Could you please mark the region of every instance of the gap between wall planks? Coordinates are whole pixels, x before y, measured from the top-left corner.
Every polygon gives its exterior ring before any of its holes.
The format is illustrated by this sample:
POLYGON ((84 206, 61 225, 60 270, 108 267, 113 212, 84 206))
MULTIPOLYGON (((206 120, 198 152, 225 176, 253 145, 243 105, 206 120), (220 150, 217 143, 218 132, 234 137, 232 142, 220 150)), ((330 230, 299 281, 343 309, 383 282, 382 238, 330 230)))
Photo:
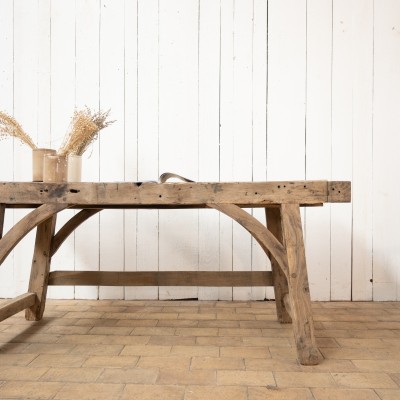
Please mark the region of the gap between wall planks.
MULTIPOLYGON (((352 179, 354 198, 348 209, 330 211, 330 206, 309 210, 303 215, 312 299, 396 300, 398 289, 396 231, 395 200, 398 191, 389 184, 396 178, 399 119, 394 105, 399 103, 399 79, 396 69, 400 57, 397 42, 399 3, 395 0, 385 2, 332 0, 284 1, 173 1, 166 10, 156 0, 115 2, 91 0, 74 4, 68 1, 31 3, 3 0, 0 6, 2 56, 0 62, 1 108, 12 113, 41 145, 55 145, 65 131, 74 106, 111 107, 118 124, 94 146, 90 157, 84 160, 84 180, 98 181, 110 173, 111 180, 154 180, 163 170, 171 170, 196 180, 238 180, 242 175, 256 180, 285 179, 352 179), (188 34, 179 36, 176 31, 177 26, 188 34), (169 96, 171 87, 177 98, 169 96)), ((173 251, 164 243, 161 249, 168 262, 189 261, 194 270, 206 262, 210 269, 217 264, 232 269, 239 265, 255 270, 264 268, 267 262, 257 256, 257 244, 241 241, 240 231, 222 216, 212 217, 201 211, 188 212, 188 221, 165 221, 160 229, 158 211, 128 214, 117 211, 111 222, 95 217, 78 229, 61 258, 68 258, 73 268, 99 270, 112 254, 112 249, 100 245, 110 223, 124 226, 115 246, 123 247, 121 259, 127 270, 160 268, 159 233, 164 239, 170 232, 185 240, 185 260, 176 260, 173 251), (187 223, 197 227, 198 234, 188 239, 180 232, 187 223), (146 245, 149 241, 156 244, 150 253, 146 245), (91 241, 92 246, 84 246, 85 238, 91 241)), ((1 141, 1 180, 29 180, 30 174, 25 166, 30 151, 11 140, 1 141)), ((32 234, 22 242, 0 271, 1 282, 13 281, 13 288, 25 289, 28 279, 24 266, 33 243, 32 234)), ((262 298, 270 293, 260 290, 207 289, 197 290, 198 298, 262 298)), ((101 297, 159 298, 158 288, 128 289, 123 293, 118 289, 102 292, 101 297)), ((75 287, 49 291, 52 297, 98 298, 97 288, 75 287)), ((1 285, 0 296, 16 295, 9 285, 1 285)), ((17 209, 12 217, 5 217, 5 231, 10 226, 9 219, 20 218, 24 213, 17 209)), ((263 219, 256 209, 253 214, 263 219)))

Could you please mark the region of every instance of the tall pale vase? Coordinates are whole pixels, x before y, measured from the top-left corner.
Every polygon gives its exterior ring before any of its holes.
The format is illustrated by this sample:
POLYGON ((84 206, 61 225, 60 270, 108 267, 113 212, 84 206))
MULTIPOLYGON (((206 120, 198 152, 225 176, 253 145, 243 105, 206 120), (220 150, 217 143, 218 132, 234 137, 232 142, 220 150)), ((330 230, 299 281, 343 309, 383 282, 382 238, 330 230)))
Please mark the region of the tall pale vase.
POLYGON ((53 183, 61 183, 67 181, 67 157, 58 155, 51 155, 47 154, 44 158, 43 175, 43 182, 53 183))
POLYGON ((81 182, 82 160, 82 156, 78 155, 70 154, 68 157, 67 179, 68 182, 81 182))
POLYGON ((47 155, 54 155, 56 154, 56 150, 47 148, 37 148, 32 150, 32 180, 35 182, 42 182, 43 180, 44 157, 47 155))

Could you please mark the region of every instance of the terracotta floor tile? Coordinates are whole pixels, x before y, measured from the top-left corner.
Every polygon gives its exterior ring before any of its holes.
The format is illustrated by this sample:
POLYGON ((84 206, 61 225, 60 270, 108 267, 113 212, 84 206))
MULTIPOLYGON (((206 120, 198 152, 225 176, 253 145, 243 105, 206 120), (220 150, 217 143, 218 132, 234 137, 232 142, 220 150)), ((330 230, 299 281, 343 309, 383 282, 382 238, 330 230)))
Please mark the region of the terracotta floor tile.
POLYGON ((121 352, 124 347, 123 345, 96 344, 94 345, 85 344, 83 345, 77 345, 71 350, 69 354, 74 355, 100 355, 104 356, 117 355, 121 352))
MULTIPOLYGON (((183 320, 194 320, 198 321, 211 320, 215 320, 216 318, 216 314, 212 313, 180 313, 178 317, 178 319, 183 320)), ((164 318, 159 318, 162 319, 164 318)))
POLYGON ((56 394, 64 387, 64 383, 52 382, 31 382, 27 381, 22 384, 21 385, 21 381, 10 381, 3 383, 0 387, 0 398, 3 399, 9 398, 26 399, 53 399, 56 394))
POLYGON ((332 377, 330 373, 294 372, 275 372, 274 374, 278 387, 306 387, 310 388, 317 387, 329 387, 336 386, 336 382, 332 377))
POLYGON ((399 400, 400 398, 400 389, 377 389, 376 392, 378 395, 380 400, 399 400))
POLYGON ((160 373, 157 380, 157 384, 166 385, 216 385, 216 370, 195 370, 187 371, 183 370, 165 369, 160 369, 160 373))
POLYGON ((296 359, 288 359, 282 360, 270 358, 270 359, 245 358, 245 366, 246 370, 251 370, 272 371, 299 372, 303 371, 302 370, 301 366, 296 359))
POLYGON ((172 327, 163 327, 156 326, 152 327, 135 327, 132 332, 131 335, 136 336, 170 336, 175 334, 176 328, 172 327))
POLYGON ((219 347, 215 346, 185 346, 177 345, 172 347, 171 351, 171 355, 190 356, 205 356, 218 357, 219 355, 219 347))
POLYGON ((223 357, 192 357, 191 367, 190 365, 191 370, 200 369, 225 370, 245 370, 245 364, 243 358, 223 357))
POLYGON ((312 390, 315 400, 378 400, 380 399, 376 393, 372 390, 368 389, 354 389, 332 388, 314 388, 312 390))
POLYGON ((219 335, 224 337, 227 336, 227 337, 232 336, 244 336, 255 337, 262 336, 262 332, 261 329, 238 328, 237 328, 220 328, 219 331, 219 335))
POLYGON ((135 367, 138 363, 139 357, 135 356, 124 356, 118 355, 120 356, 92 356, 88 357, 82 367, 98 367, 119 368, 131 368, 135 367))
POLYGON ((124 390, 122 395, 121 400, 153 400, 157 399, 164 400, 162 399, 175 400, 183 400, 185 391, 185 389, 183 386, 173 385, 170 386, 166 385, 144 385, 134 384, 136 385, 127 384, 124 390))
POLYGON ((94 382, 99 377, 103 370, 102 368, 50 368, 40 379, 41 381, 52 382, 94 382))
POLYGON ((128 345, 121 351, 121 355, 125 355, 146 356, 168 356, 171 352, 171 346, 144 345, 128 345))
POLYGON ((190 370, 191 357, 183 357, 171 356, 167 357, 149 356, 142 356, 139 360, 137 366, 141 368, 156 368, 167 369, 169 368, 177 370, 190 370))
POLYGON ((218 336, 214 337, 197 337, 196 340, 196 344, 200 345, 221 346, 242 346, 244 345, 242 337, 229 337, 218 336))
POLYGON ((201 328, 239 328, 240 326, 240 321, 228 320, 206 320, 204 321, 200 320, 202 321, 198 321, 198 327, 201 328))
POLYGON ((261 336, 263 337, 243 337, 242 340, 244 346, 256 346, 281 347, 290 347, 292 346, 290 342, 292 341, 287 338, 283 338, 277 337, 278 338, 269 337, 265 337, 261 336))
MULTIPOLYGON (((284 389, 275 387, 250 387, 248 390, 248 400, 315 400, 310 390, 305 388, 288 389, 284 389)), ((342 400, 348 400, 343 398, 342 400)))
POLYGON ((192 337, 186 336, 188 337, 178 336, 167 336, 157 335, 159 336, 154 336, 150 337, 148 344, 149 345, 155 345, 172 346, 181 345, 188 346, 192 346, 196 344, 196 337, 192 337))
POLYGON ((198 328, 177 328, 175 334, 175 335, 180 336, 199 336, 197 337, 205 336, 209 337, 210 336, 218 336, 219 329, 217 328, 200 328, 196 327, 198 328))
POLYGON ((382 373, 370 373, 366 372, 364 373, 333 373, 332 376, 335 380, 339 386, 343 386, 353 388, 398 388, 397 384, 390 378, 388 374, 382 373))
POLYGON ((124 389, 124 385, 122 384, 89 383, 66 383, 63 387, 57 394, 54 398, 54 400, 102 400, 119 399, 124 389))
POLYGON ((246 387, 242 387, 210 386, 188 386, 186 389, 184 400, 248 400, 246 387))
POLYGON ((141 319, 137 320, 127 320, 123 319, 125 320, 115 320, 117 321, 115 326, 128 327, 150 327, 155 326, 161 321, 153 320, 145 320, 141 319))
POLYGON ((92 328, 91 328, 89 332, 87 333, 90 335, 130 335, 134 328, 130 327, 116 327, 118 326, 106 327, 97 326, 92 328))
POLYGON ((220 385, 231 386, 235 385, 244 386, 265 386, 270 385, 275 386, 275 380, 272 371, 254 371, 248 370, 244 371, 238 370, 217 370, 217 384, 220 385))
POLYGON ((117 368, 106 368, 97 379, 97 382, 110 383, 121 383, 150 384, 154 384, 159 374, 158 368, 117 368))
POLYGON ((220 349, 220 353, 221 357, 231 357, 254 358, 258 358, 265 359, 271 357, 268 347, 252 346, 241 347, 237 346, 222 346, 220 349))
POLYGON ((376 371, 388 373, 400 373, 400 360, 395 360, 390 359, 386 360, 352 360, 352 363, 361 371, 377 372, 376 371))
MULTIPOLYGON (((188 327, 188 328, 192 327, 196 327, 200 324, 198 320, 159 320, 157 323, 156 321, 157 327, 172 327, 170 328, 177 327, 188 327)), ((209 322, 207 321, 201 321, 204 322, 209 322)))
POLYGON ((0 353, 0 365, 5 366, 3 365, 25 366, 31 363, 38 355, 39 354, 8 354, 0 353))
POLYGON ((31 367, 81 367, 86 360, 86 357, 79 355, 59 355, 47 354, 45 355, 39 355, 28 365, 31 367))
POLYGON ((148 343, 150 337, 146 336, 119 335, 118 335, 66 335, 61 337, 57 343, 73 344, 80 345, 89 345, 104 344, 111 345, 115 344, 120 345, 143 345, 148 343))
POLYGON ((8 366, 5 366, 1 364, 0 367, 0 381, 19 381, 23 380, 30 381, 34 381, 38 380, 48 371, 48 367, 42 367, 38 368, 32 367, 8 366))
POLYGON ((73 350, 75 346, 73 345, 53 343, 48 344, 46 343, 31 343, 26 348, 21 351, 21 353, 27 353, 34 354, 32 353, 43 354, 67 354, 73 350))

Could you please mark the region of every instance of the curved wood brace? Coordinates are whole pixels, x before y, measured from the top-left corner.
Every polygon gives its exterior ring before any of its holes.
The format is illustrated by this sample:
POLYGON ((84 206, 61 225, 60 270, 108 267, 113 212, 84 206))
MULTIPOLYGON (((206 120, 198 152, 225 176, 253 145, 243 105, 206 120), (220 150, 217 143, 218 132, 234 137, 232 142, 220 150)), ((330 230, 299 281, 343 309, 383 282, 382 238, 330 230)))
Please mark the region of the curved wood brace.
POLYGON ((97 213, 103 209, 83 209, 78 213, 73 216, 68 222, 64 224, 53 238, 51 245, 50 254, 50 258, 54 255, 62 244, 76 228, 89 218, 97 213))
POLYGON ((32 229, 53 215, 70 206, 69 204, 44 204, 32 211, 24 217, 7 232, 1 240, 0 253, 0 266, 8 255, 15 247, 32 229))
POLYGON ((273 257, 278 263, 286 276, 288 273, 288 262, 286 252, 283 246, 275 237, 264 225, 251 215, 236 205, 232 204, 207 204, 208 207, 213 208, 229 216, 241 225, 255 238, 269 258, 273 257))

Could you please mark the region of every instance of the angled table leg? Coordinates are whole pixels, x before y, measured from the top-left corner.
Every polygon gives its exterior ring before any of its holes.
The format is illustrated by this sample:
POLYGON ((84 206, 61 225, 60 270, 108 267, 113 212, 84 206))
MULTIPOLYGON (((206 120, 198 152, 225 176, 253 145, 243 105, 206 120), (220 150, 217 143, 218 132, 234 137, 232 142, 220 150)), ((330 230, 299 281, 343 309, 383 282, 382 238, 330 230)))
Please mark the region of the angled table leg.
MULTIPOLYGON (((286 296, 289 292, 288 283, 285 273, 275 258, 268 252, 271 263, 273 284, 274 286, 275 300, 278 320, 282 323, 291 323, 292 320, 288 310, 286 309, 285 300, 286 296)), ((266 213, 267 225, 268 230, 276 237, 279 242, 283 244, 281 220, 281 211, 279 207, 265 208, 266 213)))
POLYGON ((5 211, 5 206, 4 204, 0 204, 0 239, 2 238, 3 232, 4 223, 5 211))
POLYGON ((321 356, 316 344, 314 334, 314 329, 308 280, 304 245, 300 212, 299 204, 281 204, 281 216, 283 240, 286 248, 288 261, 288 269, 287 276, 289 292, 285 301, 290 308, 297 351, 300 363, 304 365, 314 365, 318 363, 321 356))
POLYGON ((34 305, 26 310, 25 314, 26 320, 40 320, 43 315, 47 293, 48 279, 50 268, 51 256, 50 252, 52 239, 54 235, 57 214, 54 214, 37 226, 35 245, 28 292, 35 293, 37 297, 34 305))

